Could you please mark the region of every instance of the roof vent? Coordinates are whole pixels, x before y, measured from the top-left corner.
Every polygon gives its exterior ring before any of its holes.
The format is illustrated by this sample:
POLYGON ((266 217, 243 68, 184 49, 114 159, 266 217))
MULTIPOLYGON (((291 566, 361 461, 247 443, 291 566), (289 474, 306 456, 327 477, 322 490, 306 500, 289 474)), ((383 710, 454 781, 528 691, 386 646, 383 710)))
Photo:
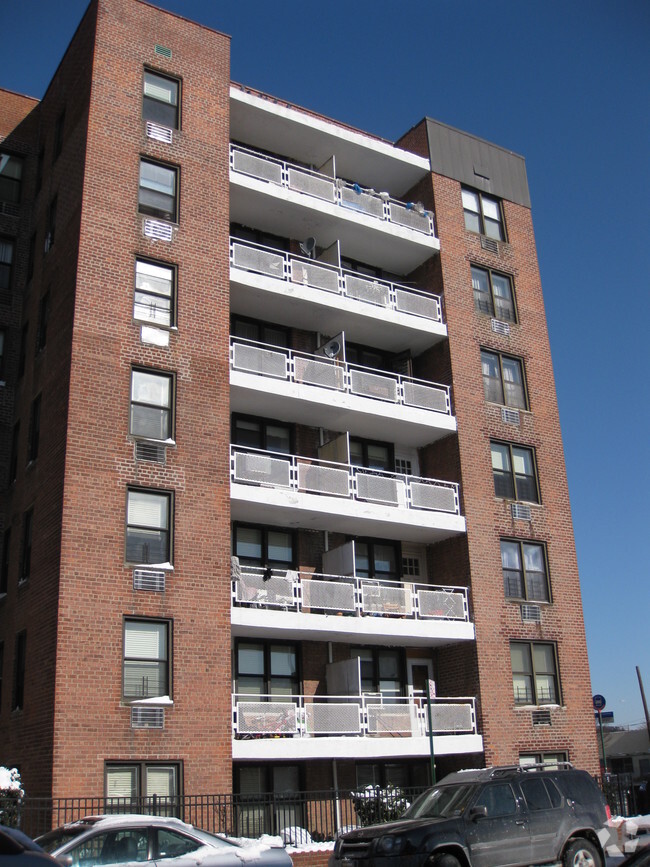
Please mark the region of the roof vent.
POLYGON ((166 58, 171 59, 172 55, 172 49, 156 44, 154 48, 155 53, 166 58))
POLYGON ((529 521, 531 520, 531 509, 529 505, 517 502, 513 502, 511 505, 511 510, 512 518, 515 519, 529 521))
POLYGON ((164 729, 164 708, 160 707, 151 707, 141 706, 139 707, 131 707, 131 727, 143 729, 164 729))
POLYGON ((551 726, 551 714, 549 710, 533 710, 532 713, 532 723, 534 726, 543 725, 551 726))
POLYGON ((539 605, 529 604, 521 604, 521 613, 522 621, 540 624, 541 622, 541 609, 539 605))

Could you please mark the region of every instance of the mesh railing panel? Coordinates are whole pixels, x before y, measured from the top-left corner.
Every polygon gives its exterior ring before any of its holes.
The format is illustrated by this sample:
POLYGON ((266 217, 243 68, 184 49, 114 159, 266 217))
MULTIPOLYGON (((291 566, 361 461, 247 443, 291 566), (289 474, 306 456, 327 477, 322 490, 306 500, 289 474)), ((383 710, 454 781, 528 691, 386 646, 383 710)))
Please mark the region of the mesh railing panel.
POLYGON ((384 214, 384 209, 383 200, 377 196, 362 192, 357 192, 354 187, 342 186, 340 192, 340 201, 342 206, 362 212, 378 218, 383 218, 384 214))
POLYGON ((282 165, 252 154, 235 149, 233 151, 233 168, 236 172, 240 172, 267 181, 280 185, 282 182, 282 165))
POLYGON ((339 284, 339 276, 336 270, 329 268, 303 260, 291 259, 289 262, 291 281, 330 292, 339 293, 340 289, 339 284))
POLYGON ((344 278, 346 295, 351 298, 380 306, 388 306, 390 295, 388 286, 380 283, 345 273, 344 278))
POLYGON ((469 704, 443 704, 433 703, 431 710, 433 733, 440 733, 474 732, 472 706, 469 704))
POLYGON ((284 487, 290 487, 290 462, 282 459, 250 453, 235 452, 234 481, 252 482, 284 487))
POLYGON ((335 187, 335 182, 319 176, 290 167, 288 171, 288 188, 334 203, 336 196, 335 187))
POLYGON ((343 581, 327 581, 315 579, 302 581, 302 592, 303 608, 348 611, 355 611, 354 584, 343 581))
POLYGON ((404 401, 406 405, 412 406, 445 413, 449 412, 446 390, 420 384, 408 381, 404 381, 403 385, 404 393, 404 401))
POLYGON ((319 703, 305 705, 307 730, 309 734, 361 734, 359 707, 358 703, 319 703))
POLYGON ((296 714, 297 706, 295 702, 258 702, 237 702, 237 729, 240 734, 297 734, 296 714))
POLYGON ((455 513, 459 510, 456 502, 455 489, 438 485, 412 481, 411 484, 411 492, 413 507, 455 513))
POLYGON ((350 497, 350 478, 348 470, 316 464, 300 463, 298 467, 298 479, 299 489, 308 492, 321 493, 335 496, 350 497))
POLYGON ((465 619, 464 596, 460 593, 441 590, 424 590, 422 589, 418 591, 418 597, 420 616, 425 617, 440 617, 450 619, 465 619))
POLYGON ((399 501, 399 488, 403 488, 403 483, 394 478, 357 472, 356 476, 357 482, 357 491, 359 499, 366 500, 394 505, 398 505, 399 501))
POLYGON ((395 292, 396 302, 396 309, 399 311, 432 319, 439 321, 441 319, 439 302, 437 298, 425 296, 415 293, 396 288, 395 292))
POLYGON ((338 390, 343 390, 345 386, 344 375, 344 368, 332 362, 326 361, 319 361, 312 358, 306 358, 299 356, 294 356, 295 381, 338 390))
POLYGON ((241 244, 234 243, 232 246, 232 263, 234 267, 255 271, 266 275, 283 279, 284 275, 284 257, 266 250, 241 244))
POLYGON ((287 363, 288 359, 285 353, 262 348, 248 344, 233 343, 233 365, 235 369, 283 379, 287 379, 287 363))
POLYGON ((431 235, 431 227, 429 219, 426 214, 421 214, 413 208, 408 208, 401 204, 390 201, 389 208, 390 221, 397 224, 431 235))
POLYGON ((382 586, 368 582, 362 582, 362 611, 370 613, 405 615, 412 613, 412 592, 409 588, 382 586))
POLYGON ((277 605, 288 606, 294 604, 293 581, 287 577, 275 576, 265 579, 262 573, 243 573, 236 584, 236 601, 247 603, 258 603, 262 605, 277 605))
POLYGON ((395 705, 386 704, 378 705, 369 704, 367 708, 368 720, 368 731, 372 734, 390 734, 411 733, 416 730, 417 723, 415 707, 411 704, 395 705))
POLYGON ((386 401, 397 402, 398 398, 398 383, 396 379, 390 377, 378 375, 355 369, 351 369, 350 373, 351 389, 352 393, 355 394, 386 401))

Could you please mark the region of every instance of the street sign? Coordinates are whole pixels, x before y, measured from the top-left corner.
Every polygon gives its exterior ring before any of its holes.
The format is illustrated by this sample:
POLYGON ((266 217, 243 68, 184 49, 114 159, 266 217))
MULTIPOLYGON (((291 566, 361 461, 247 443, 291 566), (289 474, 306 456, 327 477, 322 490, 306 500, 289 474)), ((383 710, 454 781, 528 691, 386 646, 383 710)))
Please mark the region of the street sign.
POLYGON ((614 711, 606 711, 602 712, 594 711, 594 715, 596 719, 600 716, 603 722, 612 722, 614 719, 614 711))
POLYGON ((428 694, 430 699, 436 699, 436 685, 434 680, 430 679, 428 681, 428 694))
POLYGON ((594 710, 598 711, 602 711, 606 706, 606 702, 605 697, 599 694, 595 694, 592 699, 594 710))

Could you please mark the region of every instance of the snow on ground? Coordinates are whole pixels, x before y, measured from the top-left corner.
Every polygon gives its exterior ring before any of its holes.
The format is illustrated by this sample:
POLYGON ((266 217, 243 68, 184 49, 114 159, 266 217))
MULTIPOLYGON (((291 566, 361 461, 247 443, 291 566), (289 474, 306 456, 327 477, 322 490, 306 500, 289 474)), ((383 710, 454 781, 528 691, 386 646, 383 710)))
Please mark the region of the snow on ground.
POLYGON ((610 831, 609 842, 604 846, 608 856, 628 855, 638 848, 650 845, 650 815, 632 817, 613 816, 609 823, 610 831))

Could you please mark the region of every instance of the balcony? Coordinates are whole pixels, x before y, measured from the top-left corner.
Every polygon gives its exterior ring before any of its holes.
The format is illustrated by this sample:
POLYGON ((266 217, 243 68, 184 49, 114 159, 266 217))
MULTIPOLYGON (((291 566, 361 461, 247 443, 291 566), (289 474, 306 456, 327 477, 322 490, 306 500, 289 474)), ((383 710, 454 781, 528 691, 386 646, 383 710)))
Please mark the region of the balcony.
POLYGON ((340 360, 296 351, 238 338, 231 338, 230 359, 231 411, 270 416, 280 414, 285 421, 343 431, 370 438, 376 435, 379 424, 384 438, 410 446, 421 446, 456 431, 456 420, 451 416, 450 387, 387 372, 348 364, 340 360))
POLYGON ((262 230, 294 238, 314 236, 320 248, 328 248, 340 239, 346 256, 376 265, 394 273, 408 273, 438 252, 440 246, 434 231, 433 216, 418 203, 402 202, 392 198, 387 192, 377 192, 373 189, 247 148, 230 144, 230 217, 233 221, 262 230))
POLYGON ((336 265, 295 255, 231 237, 230 248, 231 308, 233 312, 271 321, 279 319, 289 326, 312 331, 317 320, 321 334, 335 334, 344 330, 350 340, 395 352, 409 350, 416 355, 448 334, 442 318, 441 301, 439 297, 409 287, 342 269, 336 265))
POLYGON ((365 644, 398 644, 402 646, 433 646, 474 639, 474 627, 470 621, 467 588, 392 581, 379 581, 358 577, 279 570, 267 571, 258 567, 242 566, 235 562, 233 570, 231 621, 233 635, 283 640, 361 641, 365 644))
MULTIPOLYGON (((409 757, 426 756, 430 754, 427 704, 424 698, 414 696, 406 698, 386 697, 379 694, 313 696, 299 695, 282 696, 234 694, 232 698, 233 760, 244 759, 276 760, 280 759, 409 757)), ((477 731, 475 698, 454 697, 432 699, 431 715, 435 755, 482 752, 482 739, 477 731)))
POLYGON ((363 467, 231 445, 231 514, 233 519, 284 526, 421 542, 432 542, 465 532, 465 520, 460 514, 458 485, 455 483, 369 469, 363 467))

